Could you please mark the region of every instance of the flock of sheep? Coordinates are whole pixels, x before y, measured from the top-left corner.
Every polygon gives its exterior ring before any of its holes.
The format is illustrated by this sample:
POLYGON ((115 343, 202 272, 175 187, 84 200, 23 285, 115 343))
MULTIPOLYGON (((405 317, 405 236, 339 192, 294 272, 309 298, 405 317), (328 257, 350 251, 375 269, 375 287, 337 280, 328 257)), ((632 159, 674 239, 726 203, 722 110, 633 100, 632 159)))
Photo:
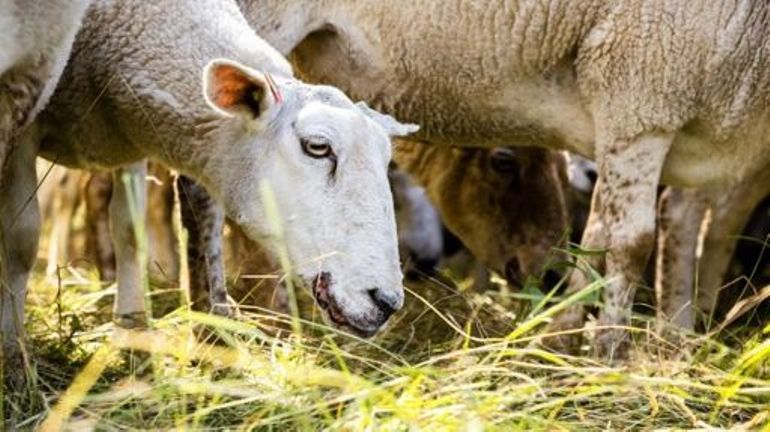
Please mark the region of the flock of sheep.
MULTIPOLYGON (((613 360, 626 356, 633 298, 654 245, 659 185, 671 186, 660 197, 656 290, 660 320, 693 329, 698 311, 711 312, 734 247, 728 236, 740 232, 755 206, 770 193, 770 3, 750 0, 411 1, 347 0, 52 0, 0 0, 0 195, 3 359, 16 362, 23 342, 24 302, 28 277, 35 259, 40 228, 35 160, 39 156, 67 167, 114 170, 108 214, 117 265, 116 323, 127 328, 145 325, 143 268, 135 224, 148 206, 143 183, 149 159, 182 173, 179 183, 183 219, 191 232, 188 246, 194 298, 216 313, 229 314, 221 261, 224 215, 273 257, 285 256, 295 281, 310 289, 329 322, 362 336, 373 336, 404 301, 399 253, 432 263, 441 250, 437 215, 483 264, 514 283, 530 275, 545 277, 548 261, 575 213, 574 185, 583 159, 565 156, 565 150, 596 161, 596 182, 580 246, 607 251, 582 261, 606 275, 602 308, 593 347, 595 355, 613 360), (391 181, 410 230, 397 229, 391 181), (413 187, 405 172, 425 189, 413 187), (708 213, 709 230, 700 229, 708 213)), ((585 311, 575 304, 553 319, 544 345, 573 352, 581 345, 580 333, 585 311)), ((590 272, 581 267, 569 275, 568 294, 590 284, 590 272)))

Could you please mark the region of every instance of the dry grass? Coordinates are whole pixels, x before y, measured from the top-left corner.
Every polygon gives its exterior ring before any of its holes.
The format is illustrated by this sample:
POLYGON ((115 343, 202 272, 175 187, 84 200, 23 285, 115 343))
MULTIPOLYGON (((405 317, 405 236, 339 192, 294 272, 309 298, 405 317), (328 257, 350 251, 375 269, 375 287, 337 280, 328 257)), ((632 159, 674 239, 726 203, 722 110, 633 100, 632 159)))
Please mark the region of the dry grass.
POLYGON ((178 288, 153 292, 156 318, 147 332, 116 331, 109 320, 114 288, 105 289, 90 276, 64 270, 61 280, 34 280, 28 322, 38 375, 26 394, 7 398, 19 428, 124 430, 128 429, 389 430, 623 430, 741 428, 770 430, 770 328, 758 329, 741 347, 726 335, 680 335, 683 350, 658 339, 644 320, 639 320, 632 362, 613 367, 587 358, 563 356, 538 349, 532 342, 542 330, 541 323, 565 302, 548 304, 534 296, 526 299, 496 291, 484 295, 432 282, 410 287, 406 308, 382 335, 372 342, 357 339, 321 325, 308 298, 300 295, 302 337, 291 332, 292 317, 254 306, 242 306, 239 320, 229 320, 189 311, 178 288))
MULTIPOLYGON (((148 291, 154 311, 150 329, 139 333, 114 328, 110 320, 115 287, 103 284, 79 262, 50 278, 37 271, 31 283, 27 313, 32 378, 24 392, 2 395, 14 428, 53 430, 218 429, 227 430, 429 430, 669 430, 726 428, 770 431, 770 328, 730 327, 708 335, 676 334, 674 345, 658 337, 651 319, 639 316, 634 323, 632 360, 615 367, 586 357, 569 357, 540 349, 536 343, 550 317, 573 301, 595 303, 603 281, 599 278, 581 292, 568 298, 545 296, 529 285, 518 295, 504 289, 475 293, 468 279, 450 285, 435 280, 408 285, 405 309, 392 318, 390 326, 374 340, 361 340, 323 325, 310 298, 300 291, 292 315, 262 307, 268 288, 256 289, 263 301, 241 306, 239 319, 231 320, 190 311, 182 289, 157 286, 148 291)), ((739 307, 741 314, 757 305, 748 300, 739 307)))

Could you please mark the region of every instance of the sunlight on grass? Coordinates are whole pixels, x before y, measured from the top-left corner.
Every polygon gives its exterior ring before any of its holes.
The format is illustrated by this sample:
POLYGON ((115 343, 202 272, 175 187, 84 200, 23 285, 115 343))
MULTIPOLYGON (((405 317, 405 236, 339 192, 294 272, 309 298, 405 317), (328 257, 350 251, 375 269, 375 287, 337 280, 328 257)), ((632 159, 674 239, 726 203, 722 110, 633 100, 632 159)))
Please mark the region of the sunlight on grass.
MULTIPOLYGON (((94 291, 94 282, 84 283, 78 279, 56 298, 43 299, 56 293, 55 287, 38 280, 31 331, 37 351, 41 353, 39 394, 54 408, 49 412, 24 412, 28 425, 41 424, 44 430, 58 430, 61 423, 73 428, 184 428, 383 430, 545 430, 736 427, 761 428, 768 422, 770 401, 770 353, 767 330, 747 343, 743 349, 734 350, 713 339, 685 339, 686 350, 675 351, 640 332, 636 338, 635 360, 624 367, 611 367, 587 358, 567 357, 539 349, 530 344, 544 318, 576 298, 570 298, 523 317, 519 322, 495 321, 491 315, 469 327, 462 319, 496 312, 488 296, 470 293, 452 293, 452 302, 434 292, 446 289, 435 286, 414 286, 409 289, 407 310, 395 317, 396 323, 373 341, 365 341, 341 333, 312 319, 302 320, 303 336, 292 333, 292 316, 243 304, 240 320, 232 320, 190 311, 183 306, 155 320, 153 330, 134 332, 113 329, 109 321, 110 290, 94 291), (125 354, 128 350, 153 354, 130 372, 125 354), (429 333, 410 335, 410 322, 425 330, 437 326, 429 333), (45 359, 57 358, 71 363, 63 369, 45 359), (444 335, 443 340, 432 334, 440 328, 444 335)), ((312 300, 304 298, 303 316, 312 316, 312 300)))
MULTIPOLYGON (((9 403, 18 428, 82 430, 168 429, 405 431, 418 430, 662 430, 733 428, 770 431, 770 328, 749 332, 745 338, 726 337, 724 327, 707 335, 676 334, 676 345, 658 337, 656 322, 647 317, 634 317, 632 361, 617 367, 587 357, 573 357, 544 350, 535 342, 545 334, 545 326, 556 313, 579 302, 594 307, 605 280, 593 271, 592 282, 581 291, 561 298, 533 287, 520 294, 509 290, 474 292, 466 279, 451 285, 433 279, 406 286, 406 304, 375 340, 364 340, 323 325, 310 294, 290 286, 288 311, 281 312, 255 302, 241 304, 237 320, 191 311, 184 289, 150 287, 147 304, 154 307, 150 330, 124 331, 110 323, 116 286, 100 283, 92 272, 73 266, 59 269, 57 280, 36 272, 30 289, 27 326, 38 374, 26 402, 9 403)), ((270 220, 280 220, 269 187, 261 188, 270 220)), ((286 250, 278 250, 284 272, 291 270, 286 250)), ((589 320, 587 345, 596 321, 589 320)), ((278 275, 283 280, 291 282, 289 275, 278 275)))

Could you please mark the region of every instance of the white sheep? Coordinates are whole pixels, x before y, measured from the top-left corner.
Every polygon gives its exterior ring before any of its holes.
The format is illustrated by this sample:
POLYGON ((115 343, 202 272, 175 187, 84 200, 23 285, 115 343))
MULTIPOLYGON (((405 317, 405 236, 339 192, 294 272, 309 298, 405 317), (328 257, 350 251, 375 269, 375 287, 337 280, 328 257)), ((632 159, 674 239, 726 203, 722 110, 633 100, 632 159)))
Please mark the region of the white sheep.
MULTIPOLYGON (((239 0, 247 19, 257 32, 284 54, 290 54, 299 72, 311 81, 329 83, 390 113, 423 126, 417 138, 436 144, 536 145, 554 149, 567 149, 597 160, 599 177, 588 225, 581 243, 588 249, 607 248, 606 263, 594 262, 605 274, 604 304, 594 345, 597 355, 615 359, 626 354, 632 300, 640 275, 654 243, 656 189, 659 183, 723 189, 770 166, 770 4, 751 0, 621 0, 551 1, 529 0, 480 2, 339 0, 309 2, 301 0, 239 0)), ((582 327, 583 307, 575 306, 562 313, 549 327, 554 332, 582 327)), ((580 337, 564 334, 548 340, 566 350, 578 349, 580 337)), ((572 293, 588 285, 587 273, 575 271, 569 286, 572 293)))
MULTIPOLYGON (((251 238, 262 241, 274 251, 284 251, 296 281, 312 289, 325 314, 334 324, 365 336, 373 335, 403 302, 392 199, 386 178, 391 149, 388 135, 404 135, 417 129, 354 103, 334 87, 308 85, 292 78, 289 63, 251 30, 233 0, 102 0, 93 4, 76 39, 71 59, 57 90, 10 160, 12 175, 0 198, 29 197, 36 184, 34 158, 37 154, 71 167, 116 169, 112 201, 110 205, 112 234, 115 241, 119 284, 115 310, 115 321, 127 327, 144 325, 145 313, 141 241, 135 229, 145 209, 144 187, 124 180, 122 173, 129 171, 144 175, 144 158, 155 159, 196 179, 204 185, 251 238), (279 221, 263 203, 270 189, 279 221)), ((17 217, 15 225, 6 228, 5 240, 20 247, 10 250, 13 259, 7 281, 13 294, 2 296, 15 318, 2 321, 4 338, 16 341, 22 333, 25 285, 36 247, 39 225, 36 201, 28 205, 6 206, 1 220, 17 217)))

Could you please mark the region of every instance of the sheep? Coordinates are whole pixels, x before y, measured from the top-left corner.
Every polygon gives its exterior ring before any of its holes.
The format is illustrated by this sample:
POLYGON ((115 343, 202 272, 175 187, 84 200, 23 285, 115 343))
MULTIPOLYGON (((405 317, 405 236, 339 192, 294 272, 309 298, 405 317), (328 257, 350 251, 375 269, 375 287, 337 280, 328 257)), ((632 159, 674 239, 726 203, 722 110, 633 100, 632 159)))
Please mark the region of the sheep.
MULTIPOLYGON (((519 287, 530 274, 537 276, 551 249, 566 232, 567 210, 565 206, 563 168, 564 158, 536 149, 519 149, 517 154, 508 149, 449 149, 420 145, 403 141, 395 146, 394 160, 417 175, 420 180, 431 179, 434 172, 442 171, 442 178, 429 180, 431 195, 448 218, 450 230, 473 248, 474 255, 519 287), (462 197, 461 203, 451 200, 452 195, 462 197), (491 228, 502 230, 507 235, 497 235, 491 228), (464 182, 458 182, 466 173, 472 173, 464 182), (556 198, 548 200, 538 199, 539 195, 556 198)), ((190 179, 184 177, 180 184, 182 220, 188 229, 188 252, 191 294, 196 308, 231 317, 235 310, 229 302, 223 261, 215 258, 222 255, 220 227, 224 224, 223 214, 213 207, 216 203, 190 179)), ((415 184, 411 176, 393 164, 389 176, 395 204, 400 256, 404 258, 405 273, 432 274, 444 254, 444 228, 438 212, 422 187, 415 184)), ((175 246, 170 234, 171 189, 168 178, 156 170, 155 177, 163 176, 163 185, 147 195, 155 204, 148 207, 148 232, 165 242, 153 241, 155 257, 149 268, 159 268, 161 275, 174 277, 178 264, 173 254, 175 246)), ((89 231, 95 231, 107 217, 106 208, 111 187, 109 177, 93 176, 87 183, 99 185, 106 180, 108 185, 91 189, 102 190, 102 197, 88 196, 87 207, 105 211, 89 213, 89 231)), ((235 247, 240 261, 257 262, 258 266, 246 265, 246 271, 259 273, 274 270, 272 266, 266 270, 258 245, 235 247), (249 256, 252 251, 258 259, 249 256)), ((89 235, 88 240, 95 245, 89 252, 104 251, 96 256, 111 256, 110 248, 98 247, 107 236, 89 235)), ((101 275, 112 276, 114 264, 98 260, 101 275)), ((229 242, 243 243, 242 236, 230 236, 229 242)), ((549 272, 550 282, 554 281, 555 272, 549 272)))
MULTIPOLYGON (((453 148, 426 145, 398 139, 394 146, 394 160, 401 169, 412 175, 427 192, 449 230, 458 237, 477 259, 488 268, 504 276, 510 284, 520 287, 528 275, 540 276, 541 269, 546 269, 551 248, 557 245, 568 229, 566 161, 561 153, 529 148, 514 149, 503 147, 491 149, 453 148)), ((549 280, 557 282, 559 278, 553 271, 546 271, 549 280)))
MULTIPOLYGON (((16 220, 17 216, 24 217, 14 212, 22 207, 34 187, 28 184, 27 194, 7 195, 9 187, 6 177, 15 175, 15 167, 9 167, 8 159, 19 153, 27 153, 25 149, 18 148, 20 136, 46 103, 57 82, 67 60, 76 32, 90 0, 52 0, 44 3, 21 0, 0 0, 0 89, 0 197, 0 249, 0 273, 8 283, 0 283, 2 292, 0 296, 0 324, 3 330, 0 342, 3 352, 0 362, 5 370, 21 370, 18 339, 19 315, 16 305, 23 302, 23 295, 14 289, 25 281, 35 255, 35 248, 16 243, 17 237, 6 235, 12 227, 23 225, 16 220)), ((12 385, 20 386, 21 382, 12 375, 9 380, 12 385)), ((25 169, 35 171, 34 159, 25 169)))
MULTIPOLYGON (((252 27, 283 54, 290 54, 296 69, 309 80, 335 85, 385 111, 423 126, 414 138, 437 145, 535 145, 551 149, 567 149, 597 161, 599 178, 586 231, 581 242, 584 247, 607 249, 606 260, 593 263, 605 272, 604 303, 593 345, 596 356, 614 360, 627 356, 632 298, 654 240, 656 190, 659 183, 677 186, 704 187, 733 184, 766 168, 770 165, 768 109, 770 92, 770 4, 745 0, 604 1, 544 2, 533 0, 471 2, 331 0, 310 3, 299 0, 240 0, 239 4, 252 27)), ((565 351, 577 351, 583 335, 560 332, 583 327, 583 307, 575 304, 553 320, 546 343, 565 351)), ((572 271, 570 293, 587 286, 589 272, 572 271)))
MULTIPOLYGON (((117 325, 128 328, 145 326, 142 243, 137 231, 146 203, 143 186, 125 180, 121 173, 130 172, 142 179, 146 174, 145 158, 156 160, 200 181, 252 239, 261 240, 274 254, 278 247, 286 251, 296 282, 312 289, 325 317, 337 326, 363 336, 372 336, 403 303, 392 200, 387 181, 391 136, 401 136, 417 130, 417 126, 400 123, 361 104, 355 104, 334 87, 309 85, 293 78, 289 63, 250 29, 233 0, 198 0, 149 2, 137 0, 105 0, 92 4, 74 44, 73 54, 56 91, 10 158, 2 199, 32 196, 36 182, 34 164, 36 154, 70 167, 115 170, 110 208, 111 230, 116 246, 118 290, 114 315, 117 325), (272 223, 262 197, 270 200, 282 219, 282 228, 272 223)), ((24 290, 38 240, 37 202, 28 205, 5 207, 0 220, 18 217, 15 226, 5 228, 5 240, 16 244, 6 279, 13 295, 3 292, 3 302, 13 303, 15 319, 2 321, 5 341, 22 339, 24 290)))

